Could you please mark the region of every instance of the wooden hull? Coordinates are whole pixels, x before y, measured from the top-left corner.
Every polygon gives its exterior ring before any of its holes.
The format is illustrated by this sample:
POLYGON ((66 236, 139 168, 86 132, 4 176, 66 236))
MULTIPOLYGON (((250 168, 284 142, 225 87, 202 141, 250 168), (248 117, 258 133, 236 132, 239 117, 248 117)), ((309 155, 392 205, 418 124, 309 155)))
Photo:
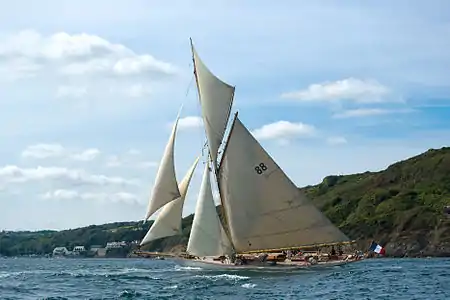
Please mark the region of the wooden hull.
POLYGON ((319 269, 345 265, 359 260, 348 260, 346 261, 342 260, 334 261, 320 262, 316 264, 312 264, 304 262, 279 262, 274 265, 269 262, 254 262, 246 264, 240 265, 236 265, 231 263, 212 260, 213 259, 175 259, 182 264, 188 266, 194 267, 226 269, 232 269, 236 270, 247 269, 281 269, 286 270, 309 269, 319 269))

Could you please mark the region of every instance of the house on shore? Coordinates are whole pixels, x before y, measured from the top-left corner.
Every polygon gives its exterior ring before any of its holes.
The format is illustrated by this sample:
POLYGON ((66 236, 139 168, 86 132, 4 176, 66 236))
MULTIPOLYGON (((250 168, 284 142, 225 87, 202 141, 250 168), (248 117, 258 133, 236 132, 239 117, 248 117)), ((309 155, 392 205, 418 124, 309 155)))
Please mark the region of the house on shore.
POLYGON ((54 248, 54 249, 52 253, 53 256, 65 256, 70 254, 71 252, 65 247, 58 247, 54 248))

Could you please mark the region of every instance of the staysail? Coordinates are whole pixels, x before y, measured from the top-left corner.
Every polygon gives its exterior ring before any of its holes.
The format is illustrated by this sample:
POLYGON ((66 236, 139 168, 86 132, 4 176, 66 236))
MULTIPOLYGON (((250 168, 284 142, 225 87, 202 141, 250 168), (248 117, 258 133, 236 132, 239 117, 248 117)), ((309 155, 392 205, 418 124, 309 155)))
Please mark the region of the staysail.
POLYGON ((181 195, 180 197, 164 205, 158 216, 141 242, 140 245, 141 246, 150 242, 157 239, 170 236, 177 235, 181 233, 182 213, 186 195, 188 190, 189 185, 198 162, 199 158, 197 158, 181 182, 179 188, 181 195))
POLYGON ((216 164, 217 160, 218 150, 221 144, 229 118, 234 96, 235 88, 232 86, 222 81, 211 72, 202 61, 196 51, 191 40, 191 46, 194 64, 194 70, 200 102, 202 110, 202 115, 205 126, 206 135, 211 157, 214 164, 214 172, 217 168, 216 164))
POLYGON ((222 199, 227 216, 228 226, 236 252, 240 253, 257 251, 272 250, 349 241, 348 237, 329 221, 299 190, 252 135, 238 118, 236 113, 219 168, 219 183, 222 199))
POLYGON ((209 168, 208 163, 205 163, 205 168, 193 221, 190 237, 188 243, 186 252, 192 255, 201 257, 206 256, 213 256, 230 255, 232 252, 232 247, 219 218, 216 209, 211 187, 209 168))
POLYGON ((180 197, 180 192, 177 183, 174 162, 174 147, 176 134, 179 118, 179 113, 175 122, 168 142, 165 149, 164 154, 158 169, 155 181, 149 202, 147 211, 145 217, 144 222, 159 209, 169 202, 180 197))

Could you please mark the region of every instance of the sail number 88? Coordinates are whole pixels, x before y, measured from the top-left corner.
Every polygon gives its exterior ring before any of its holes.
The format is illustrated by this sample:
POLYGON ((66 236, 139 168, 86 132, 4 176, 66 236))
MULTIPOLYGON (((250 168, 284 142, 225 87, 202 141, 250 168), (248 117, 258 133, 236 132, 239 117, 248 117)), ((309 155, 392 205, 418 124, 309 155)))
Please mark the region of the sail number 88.
POLYGON ((254 167, 254 171, 255 170, 258 175, 259 173, 259 175, 264 173, 267 169, 267 167, 264 163, 260 163, 260 164, 254 167))

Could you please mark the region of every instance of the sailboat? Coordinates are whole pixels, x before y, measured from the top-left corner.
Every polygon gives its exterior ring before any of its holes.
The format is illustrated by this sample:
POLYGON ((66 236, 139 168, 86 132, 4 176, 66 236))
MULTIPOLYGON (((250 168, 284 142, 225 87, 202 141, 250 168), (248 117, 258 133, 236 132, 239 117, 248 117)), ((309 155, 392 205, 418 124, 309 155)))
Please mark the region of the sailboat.
MULTIPOLYGON (((305 248, 339 246, 353 242, 330 221, 297 187, 249 131, 236 113, 228 129, 228 135, 223 143, 231 113, 235 91, 235 87, 226 83, 213 74, 201 60, 191 40, 191 47, 195 78, 205 132, 207 152, 201 186, 186 252, 196 262, 214 264, 224 266, 247 265, 279 265, 300 266, 330 263, 339 264, 351 262, 348 258, 322 262, 318 256, 312 257, 299 263, 283 256, 271 257, 269 253, 287 251, 305 248), (216 183, 222 210, 222 219, 217 212, 211 183, 216 183)), ((176 186, 173 162, 173 148, 177 121, 174 128, 161 163, 146 218, 160 208, 164 208, 152 227, 173 222, 177 227, 181 222, 180 205, 172 204, 176 201, 183 202, 186 190, 176 186), (167 176, 167 181, 163 182, 163 176, 167 176), (172 218, 166 215, 177 216, 172 218)), ((191 175, 188 171, 184 181, 188 186, 191 175)), ((171 232, 165 230, 164 234, 154 235, 160 237, 171 232)))

